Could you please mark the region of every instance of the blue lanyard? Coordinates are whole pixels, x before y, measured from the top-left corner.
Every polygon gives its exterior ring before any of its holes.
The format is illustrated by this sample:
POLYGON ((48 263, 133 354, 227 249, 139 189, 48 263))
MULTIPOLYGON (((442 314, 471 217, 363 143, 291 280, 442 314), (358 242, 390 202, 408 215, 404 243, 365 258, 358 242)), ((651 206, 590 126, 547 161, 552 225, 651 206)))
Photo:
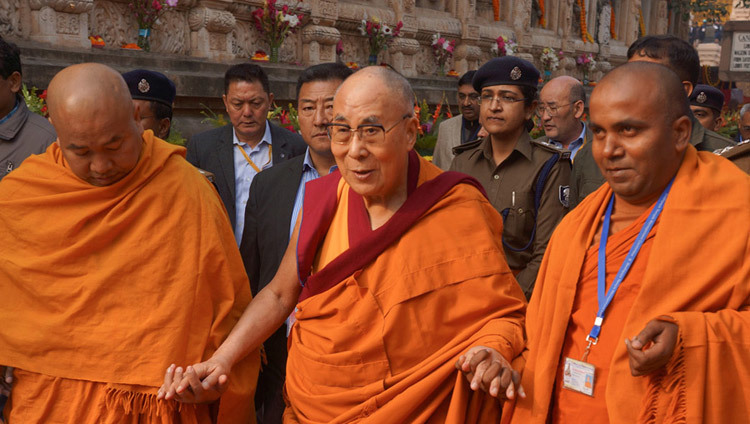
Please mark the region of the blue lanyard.
POLYGON ((16 101, 16 103, 14 107, 6 116, 1 119, 0 120, 0 124, 2 124, 4 123, 13 116, 18 109, 20 104, 20 101, 16 101))
POLYGON ((606 310, 613 299, 620 285, 628 273, 649 233, 662 211, 674 179, 665 188, 641 229, 635 241, 631 247, 612 284, 605 294, 606 280, 606 248, 614 199, 613 193, 607 208, 602 226, 598 256, 598 299, 599 307, 594 325, 586 339, 591 344, 597 343, 606 310))

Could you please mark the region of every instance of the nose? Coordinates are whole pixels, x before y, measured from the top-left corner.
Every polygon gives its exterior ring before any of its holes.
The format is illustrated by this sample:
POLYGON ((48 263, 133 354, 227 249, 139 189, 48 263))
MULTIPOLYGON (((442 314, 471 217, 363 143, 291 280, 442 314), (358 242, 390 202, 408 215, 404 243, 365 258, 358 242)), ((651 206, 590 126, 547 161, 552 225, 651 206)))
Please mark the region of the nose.
POLYGON ((244 104, 243 105, 241 111, 242 116, 247 117, 252 115, 253 109, 251 105, 246 103, 244 104))
POLYGON ((622 151, 617 135, 611 132, 608 132, 598 139, 601 146, 601 152, 602 156, 608 159, 612 159, 617 157, 621 155, 622 151))
POLYGON ((330 121, 332 113, 327 113, 327 108, 323 107, 316 107, 314 111, 313 120, 313 124, 317 127, 321 127, 330 121))
POLYGON ((103 155, 95 155, 92 159, 90 163, 90 169, 91 173, 97 176, 104 176, 108 174, 111 170, 113 165, 111 160, 107 157, 103 155))
POLYGON ((361 139, 358 131, 353 132, 352 137, 348 146, 348 150, 347 155, 354 159, 361 159, 367 157, 369 154, 366 143, 363 141, 361 139))

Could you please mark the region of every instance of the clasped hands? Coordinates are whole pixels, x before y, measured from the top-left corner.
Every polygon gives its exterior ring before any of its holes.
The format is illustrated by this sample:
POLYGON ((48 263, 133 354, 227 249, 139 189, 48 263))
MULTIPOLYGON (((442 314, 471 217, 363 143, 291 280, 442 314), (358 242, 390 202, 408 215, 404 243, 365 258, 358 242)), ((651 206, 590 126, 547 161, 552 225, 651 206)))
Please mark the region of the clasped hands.
POLYGON ((226 391, 231 367, 228 362, 224 361, 219 357, 214 356, 204 362, 184 368, 171 364, 165 372, 164 381, 157 394, 157 399, 175 400, 187 403, 210 403, 218 399, 226 391))
POLYGON ((485 346, 475 346, 470 349, 456 361, 455 367, 462 372, 470 383, 471 389, 475 391, 481 389, 497 399, 514 399, 516 391, 521 398, 526 398, 524 390, 520 383, 520 374, 512 368, 509 362, 496 350, 485 346))

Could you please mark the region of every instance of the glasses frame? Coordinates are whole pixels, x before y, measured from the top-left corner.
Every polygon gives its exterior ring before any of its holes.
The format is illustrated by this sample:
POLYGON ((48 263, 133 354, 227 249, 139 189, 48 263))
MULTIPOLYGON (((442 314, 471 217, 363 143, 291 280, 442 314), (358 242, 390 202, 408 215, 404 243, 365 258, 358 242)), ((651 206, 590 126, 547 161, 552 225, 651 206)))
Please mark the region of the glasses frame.
POLYGON ((577 101, 575 102, 571 102, 567 104, 557 105, 554 106, 554 110, 548 105, 544 105, 540 103, 535 110, 535 115, 541 118, 543 115, 545 110, 547 111, 550 117, 556 117, 558 113, 559 108, 570 105, 574 105, 577 101))
POLYGON ((508 106, 520 102, 525 101, 529 98, 524 97, 518 99, 507 96, 501 96, 493 95, 491 100, 482 99, 485 96, 480 94, 478 103, 481 105, 485 103, 489 106, 491 106, 496 102, 503 106, 508 106))
POLYGON ((405 114, 402 118, 387 129, 381 124, 362 124, 353 129, 348 124, 334 123, 326 123, 325 125, 328 136, 332 143, 343 146, 350 144, 354 133, 357 133, 359 139, 367 144, 380 144, 380 141, 378 142, 367 141, 363 139, 362 131, 369 128, 379 128, 382 132, 382 140, 385 140, 385 134, 386 134, 395 128, 405 120, 414 116, 411 114, 405 114), (331 128, 341 128, 342 133, 344 131, 349 132, 346 141, 334 141, 331 132, 331 128))

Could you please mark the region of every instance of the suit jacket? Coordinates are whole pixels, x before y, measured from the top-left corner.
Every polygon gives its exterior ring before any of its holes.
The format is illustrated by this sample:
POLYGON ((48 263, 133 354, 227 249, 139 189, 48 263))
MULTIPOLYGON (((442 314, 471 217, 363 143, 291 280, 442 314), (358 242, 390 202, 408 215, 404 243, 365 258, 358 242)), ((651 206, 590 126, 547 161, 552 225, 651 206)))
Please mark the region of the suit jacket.
POLYGON ((461 144, 462 119, 462 115, 458 115, 444 121, 439 125, 438 134, 433 156, 433 163, 444 171, 448 170, 454 157, 453 148, 461 144))
MULTIPOLYGON (((295 201, 303 170, 304 155, 300 155, 263 171, 255 176, 251 184, 249 198, 245 213, 245 224, 240 249, 241 254, 254 296, 272 280, 280 264, 289 242, 290 226, 295 201)), ((263 411, 263 420, 270 422, 280 421, 284 405, 282 391, 285 378, 287 351, 286 324, 282 324, 264 343, 264 347, 268 363, 261 371, 256 390, 256 409, 263 411)))
MULTIPOLYGON (((235 190, 234 151, 232 125, 231 124, 196 134, 188 140, 186 158, 192 165, 214 174, 216 187, 228 213, 231 224, 235 229, 235 190)), ((298 155, 304 154, 307 146, 299 135, 270 123, 272 146, 272 164, 276 165, 298 155)))

